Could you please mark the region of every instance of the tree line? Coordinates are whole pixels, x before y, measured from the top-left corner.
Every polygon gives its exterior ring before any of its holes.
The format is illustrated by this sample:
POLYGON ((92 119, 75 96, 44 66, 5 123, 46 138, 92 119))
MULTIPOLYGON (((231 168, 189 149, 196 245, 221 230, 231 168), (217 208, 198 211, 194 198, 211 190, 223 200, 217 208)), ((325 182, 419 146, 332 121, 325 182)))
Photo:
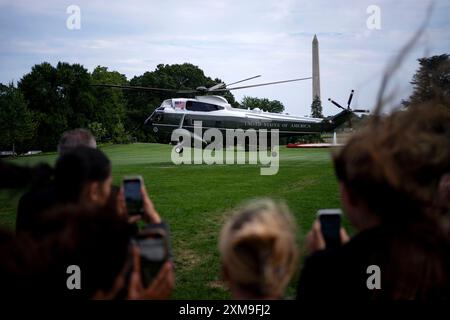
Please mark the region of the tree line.
MULTIPOLYGON (((65 130, 82 127, 90 129, 99 142, 124 143, 132 141, 153 142, 153 138, 143 125, 144 121, 164 99, 187 96, 174 94, 170 92, 153 91, 121 90, 93 86, 93 84, 108 84, 166 88, 176 90, 194 88, 201 86, 209 87, 221 82, 221 79, 208 77, 199 67, 189 63, 179 64, 160 64, 153 70, 128 80, 126 76, 116 71, 110 71, 107 67, 99 66, 90 72, 80 64, 72 64, 60 62, 55 66, 45 62, 33 66, 30 72, 24 75, 17 84, 0 84, 0 150, 14 150, 19 153, 29 150, 37 150, 50 151, 55 149, 60 136, 65 130)), ((418 59, 419 67, 412 80, 413 91, 410 97, 402 102, 405 109, 409 104, 437 100, 450 107, 450 58, 448 53, 430 57, 418 59)), ((245 97, 239 104, 230 91, 221 93, 233 107, 253 109, 257 108, 271 112, 284 112, 284 106, 280 101, 250 97, 245 97)), ((312 116, 322 117, 320 100, 314 99, 311 108, 312 116)))
MULTIPOLYGON (((0 150, 14 150, 18 153, 32 149, 47 151, 55 150, 59 138, 65 130, 82 127, 90 129, 99 142, 126 143, 132 141, 153 142, 153 138, 143 125, 145 119, 166 99, 187 96, 174 94, 170 92, 126 90, 91 86, 95 84, 105 84, 141 86, 175 89, 186 89, 201 86, 209 87, 221 82, 221 79, 208 77, 199 67, 189 63, 168 65, 160 64, 153 70, 128 80, 125 75, 102 66, 98 66, 91 73, 83 65, 60 62, 55 66, 45 62, 33 66, 30 72, 24 75, 17 84, 0 84, 0 150)), ((285 109, 280 101, 245 97, 241 103, 237 102, 231 92, 227 91, 222 94, 233 107, 248 108, 259 108, 266 111, 281 112, 285 109)))

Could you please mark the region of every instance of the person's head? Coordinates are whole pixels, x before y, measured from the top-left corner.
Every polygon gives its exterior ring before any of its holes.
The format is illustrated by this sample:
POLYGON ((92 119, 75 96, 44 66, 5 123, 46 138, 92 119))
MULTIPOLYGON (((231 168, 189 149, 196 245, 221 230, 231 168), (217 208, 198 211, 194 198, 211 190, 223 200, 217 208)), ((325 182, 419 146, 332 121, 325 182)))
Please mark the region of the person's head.
POLYGON ((450 171, 450 109, 431 103, 427 105, 411 106, 407 110, 397 111, 388 116, 373 119, 368 126, 353 135, 339 153, 334 156, 335 169, 339 182, 343 207, 351 223, 359 230, 369 229, 377 225, 383 231, 380 240, 384 245, 382 252, 372 252, 369 248, 367 254, 375 259, 380 254, 386 258, 382 263, 382 290, 374 290, 373 295, 393 299, 433 299, 444 296, 448 299, 449 263, 449 236, 440 206, 438 207, 439 185, 443 176, 450 171))
POLYGON ((223 227, 220 235, 219 248, 221 257, 224 279, 228 284, 234 298, 263 299, 276 299, 281 298, 295 270, 298 254, 295 237, 295 223, 287 206, 267 199, 250 201, 238 209, 223 227))
POLYGON ((80 128, 64 132, 59 141, 57 149, 59 154, 62 155, 79 146, 83 146, 93 148, 95 149, 97 147, 95 138, 90 131, 86 129, 80 128))
POLYGON ((125 200, 122 192, 120 187, 112 184, 111 188, 111 192, 108 200, 107 205, 110 209, 112 213, 113 212, 120 216, 127 216, 127 210, 125 200))
POLYGON ((104 205, 108 200, 110 195, 112 179, 111 172, 111 163, 107 156, 100 150, 87 147, 77 147, 72 150, 62 155, 57 161, 55 168, 55 186, 57 194, 58 202, 76 204, 76 203, 104 205))
POLYGON ((110 293, 110 297, 114 297, 123 284, 118 282, 127 262, 130 237, 130 226, 124 217, 120 217, 110 212, 106 207, 66 206, 59 206, 44 214, 38 226, 42 234, 38 235, 28 233, 9 238, 0 236, 0 279, 2 279, 2 294, 7 294, 11 297, 22 298, 26 297, 57 298, 65 297, 70 298, 93 298, 99 293, 110 293), (67 285, 70 275, 67 270, 72 265, 79 267, 81 290, 69 290, 67 285))
POLYGON ((373 122, 353 135, 348 142, 334 157, 335 170, 340 184, 342 203, 351 223, 360 230, 381 223, 388 225, 399 225, 417 221, 432 215, 440 179, 450 168, 450 110, 442 106, 430 104, 417 107, 411 106, 407 111, 397 111, 390 115, 373 122))

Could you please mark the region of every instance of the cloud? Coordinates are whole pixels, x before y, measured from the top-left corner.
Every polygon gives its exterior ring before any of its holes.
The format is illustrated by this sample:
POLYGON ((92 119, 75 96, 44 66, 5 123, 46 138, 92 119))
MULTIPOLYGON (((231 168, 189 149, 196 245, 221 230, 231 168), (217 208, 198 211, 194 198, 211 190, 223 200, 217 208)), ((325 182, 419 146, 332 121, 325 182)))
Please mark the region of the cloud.
MULTIPOLYGON (((174 63, 191 62, 201 67, 207 75, 231 82, 257 74, 263 74, 262 82, 311 75, 311 42, 314 34, 318 34, 320 46, 321 80, 322 97, 325 114, 331 114, 337 111, 325 98, 331 97, 345 101, 351 89, 356 89, 355 102, 368 107, 374 104, 380 78, 388 61, 396 54, 406 40, 411 37, 423 17, 427 3, 419 0, 399 1, 378 0, 382 16, 382 30, 370 31, 366 28, 367 6, 373 4, 371 0, 329 2, 325 1, 263 0, 241 1, 236 0, 150 1, 139 0, 129 1, 57 1, 43 0, 38 2, 19 0, 12 2, 0 0, 0 82, 20 79, 22 75, 30 70, 32 65, 43 61, 81 63, 91 70, 98 65, 103 65, 132 77, 153 69, 160 63, 174 63), (70 31, 66 27, 66 7, 76 3, 81 9, 81 30, 70 31)), ((411 77, 417 67, 416 59, 426 52, 433 54, 450 52, 450 23, 445 13, 450 9, 447 1, 436 1, 435 12, 426 36, 406 60, 394 82, 407 87, 400 93, 407 95, 411 77)), ((291 114, 308 114, 311 102, 311 82, 302 82, 233 92, 239 100, 245 95, 281 100, 291 114)))

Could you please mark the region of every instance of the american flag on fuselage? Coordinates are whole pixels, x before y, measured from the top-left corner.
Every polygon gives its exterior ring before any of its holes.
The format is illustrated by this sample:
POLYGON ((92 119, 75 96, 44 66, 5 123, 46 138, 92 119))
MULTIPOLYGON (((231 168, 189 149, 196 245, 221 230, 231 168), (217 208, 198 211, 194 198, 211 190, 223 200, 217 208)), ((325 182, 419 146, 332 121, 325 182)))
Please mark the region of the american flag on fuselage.
POLYGON ((186 104, 185 101, 175 101, 175 104, 174 105, 176 109, 185 109, 186 104))

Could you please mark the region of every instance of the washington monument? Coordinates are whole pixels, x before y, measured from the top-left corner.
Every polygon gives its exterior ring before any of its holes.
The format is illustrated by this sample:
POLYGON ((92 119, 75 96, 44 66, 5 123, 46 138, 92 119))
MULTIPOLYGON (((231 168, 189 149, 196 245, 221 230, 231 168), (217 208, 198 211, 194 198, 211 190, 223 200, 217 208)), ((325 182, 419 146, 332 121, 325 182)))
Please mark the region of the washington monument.
POLYGON ((312 76, 313 80, 312 91, 312 99, 314 100, 316 96, 320 99, 320 81, 319 60, 319 44, 317 38, 315 34, 312 43, 312 76))

